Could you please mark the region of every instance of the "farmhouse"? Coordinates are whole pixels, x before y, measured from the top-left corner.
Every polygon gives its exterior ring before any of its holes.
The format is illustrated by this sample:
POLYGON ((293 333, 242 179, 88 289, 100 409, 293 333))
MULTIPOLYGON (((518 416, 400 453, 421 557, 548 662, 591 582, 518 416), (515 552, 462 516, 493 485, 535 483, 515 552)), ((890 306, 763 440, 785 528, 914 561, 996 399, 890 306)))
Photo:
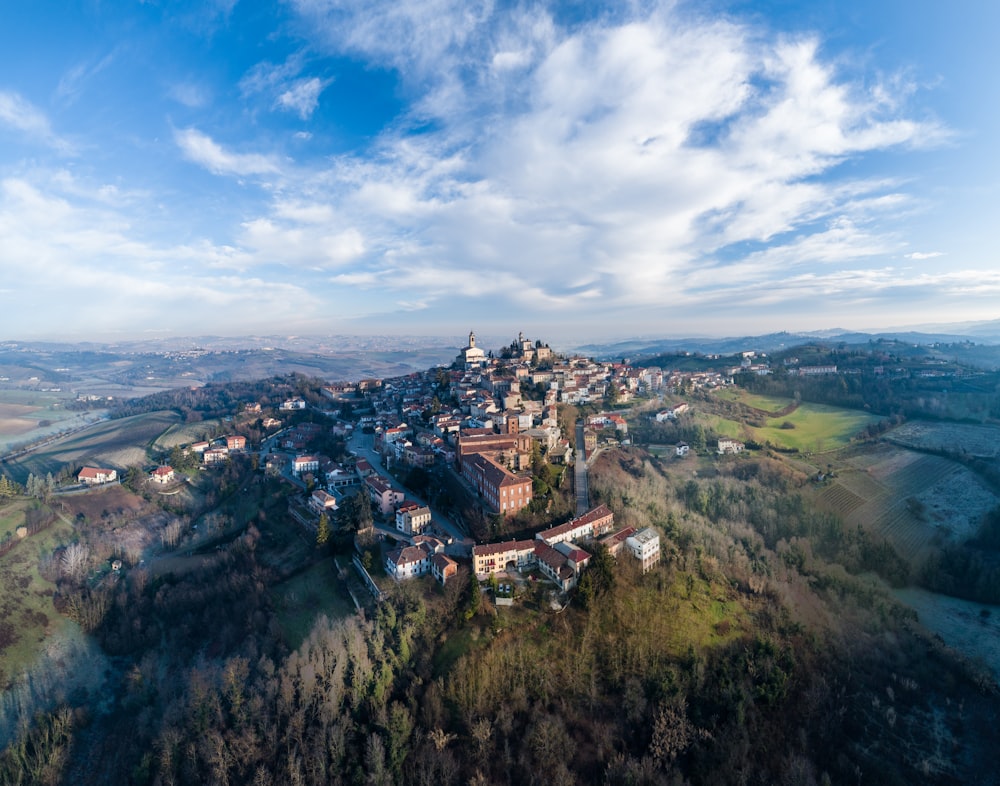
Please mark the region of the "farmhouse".
POLYGON ((171 482, 175 479, 175 472, 173 468, 168 465, 159 467, 151 473, 151 481, 162 484, 167 484, 171 482))
POLYGON ((718 441, 717 453, 721 455, 728 454, 736 454, 742 452, 745 447, 744 443, 738 441, 730 438, 720 438, 718 441))
POLYGON ((118 479, 116 470, 112 469, 89 467, 83 467, 78 474, 78 482, 82 484, 91 485, 98 485, 113 482, 118 479))

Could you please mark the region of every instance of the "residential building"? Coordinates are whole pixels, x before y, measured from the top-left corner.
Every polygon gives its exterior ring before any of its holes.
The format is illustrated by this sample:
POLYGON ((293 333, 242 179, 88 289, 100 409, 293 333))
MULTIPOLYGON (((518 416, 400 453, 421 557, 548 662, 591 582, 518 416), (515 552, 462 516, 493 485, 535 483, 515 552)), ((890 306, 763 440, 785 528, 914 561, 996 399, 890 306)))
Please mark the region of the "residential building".
POLYGON ((431 556, 430 563, 431 573, 438 582, 444 585, 451 579, 457 575, 458 565, 454 560, 444 554, 438 553, 431 556))
POLYGON ((78 474, 78 482, 82 484, 91 485, 98 485, 113 482, 117 479, 117 472, 113 469, 89 467, 83 467, 78 474))
POLYGON ((161 484, 167 484, 171 482, 175 479, 175 472, 173 468, 168 465, 159 467, 151 473, 150 479, 154 482, 161 484))
POLYGON ((592 509, 583 515, 563 524, 536 533, 536 539, 541 540, 551 545, 566 541, 587 540, 599 537, 612 531, 614 524, 614 518, 613 513, 607 506, 602 504, 592 509))
POLYGON ((420 546, 407 546, 390 551, 386 556, 386 571, 390 576, 398 581, 422 575, 430 571, 431 563, 431 552, 420 546))
POLYGON ((630 536, 626 540, 626 546, 634 557, 641 563, 643 573, 647 572, 660 561, 660 542, 658 533, 653 528, 647 527, 630 536))
POLYGON ((721 455, 726 454, 736 454, 742 452, 745 447, 744 443, 730 438, 720 438, 718 441, 717 453, 721 455))
POLYGON ((384 515, 388 515, 394 512, 396 506, 404 500, 404 494, 400 491, 394 490, 387 479, 376 474, 372 474, 365 478, 365 484, 375 510, 384 515))
POLYGON ((397 509, 395 513, 395 518, 397 530, 411 536, 421 534, 429 525, 431 521, 431 512, 428 506, 405 500, 397 509))
POLYGON ((331 513, 337 510, 338 506, 337 498, 333 495, 322 489, 315 489, 310 497, 309 504, 314 511, 319 514, 326 512, 331 513))
POLYGON ((297 476, 307 473, 314 473, 319 470, 320 462, 319 457, 310 455, 304 455, 293 458, 292 467, 292 473, 297 476))
POLYGON ((477 576, 484 576, 492 573, 515 569, 519 570, 535 565, 535 540, 524 540, 516 541, 512 540, 507 542, 474 546, 472 550, 473 569, 477 576))

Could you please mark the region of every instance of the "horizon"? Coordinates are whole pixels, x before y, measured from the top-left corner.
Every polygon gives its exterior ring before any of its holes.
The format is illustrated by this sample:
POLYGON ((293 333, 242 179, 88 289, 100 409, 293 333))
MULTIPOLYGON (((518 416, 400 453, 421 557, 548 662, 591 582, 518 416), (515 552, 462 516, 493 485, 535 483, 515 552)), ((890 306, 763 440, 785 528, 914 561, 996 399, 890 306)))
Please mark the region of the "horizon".
POLYGON ((991 198, 1000 186, 1000 162, 991 144, 1000 129, 995 73, 1000 58, 988 37, 1000 21, 1000 7, 950 10, 929 2, 751 3, 744 0, 637 4, 541 2, 523 5, 427 0, 384 2, 299 0, 269 8, 222 0, 209 4, 70 7, 43 2, 11 9, 0 36, 0 207, 0 308, 22 341, 135 341, 203 335, 451 335, 459 322, 493 335, 519 324, 527 335, 561 343, 627 339, 639 335, 720 337, 831 330, 894 332, 899 326, 981 322, 1000 318, 1000 268, 991 257, 991 198))

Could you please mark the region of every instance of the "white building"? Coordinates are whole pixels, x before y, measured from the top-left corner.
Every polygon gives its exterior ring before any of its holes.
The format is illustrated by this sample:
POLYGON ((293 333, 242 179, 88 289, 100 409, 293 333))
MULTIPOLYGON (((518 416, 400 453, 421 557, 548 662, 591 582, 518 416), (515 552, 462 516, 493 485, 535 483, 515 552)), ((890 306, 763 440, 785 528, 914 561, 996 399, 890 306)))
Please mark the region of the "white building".
POLYGON ((626 546, 634 557, 639 560, 642 566, 643 573, 647 572, 660 561, 660 541, 658 533, 652 528, 647 527, 626 539, 626 546))

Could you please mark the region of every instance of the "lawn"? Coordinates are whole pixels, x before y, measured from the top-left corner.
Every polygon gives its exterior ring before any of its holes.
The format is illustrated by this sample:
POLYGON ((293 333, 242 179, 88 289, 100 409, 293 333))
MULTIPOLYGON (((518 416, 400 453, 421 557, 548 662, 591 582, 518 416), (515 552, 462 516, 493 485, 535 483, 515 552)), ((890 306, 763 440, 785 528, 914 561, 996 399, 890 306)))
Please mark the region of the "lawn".
POLYGON ((765 428, 751 430, 759 442, 769 442, 780 447, 795 448, 803 452, 825 452, 846 446, 865 426, 878 421, 879 417, 857 410, 851 410, 810 403, 803 403, 791 413, 783 417, 769 419, 765 428))
MULTIPOLYGON (((780 449, 796 449, 802 452, 826 452, 844 447, 866 426, 879 420, 877 416, 860 411, 802 402, 793 412, 780 417, 767 419, 765 428, 757 428, 713 415, 702 416, 701 420, 719 435, 742 440, 751 439, 762 444, 769 443, 780 449)), ((779 411, 791 402, 780 399, 758 397, 740 397, 743 403, 771 412, 779 411)))
POLYGON ((336 575, 336 566, 332 557, 319 562, 284 582, 272 587, 271 594, 285 640, 291 649, 297 649, 308 636, 319 616, 324 614, 331 619, 338 619, 350 616, 354 613, 354 606, 342 583, 336 575))
MULTIPOLYGON (((39 574, 39 560, 68 540, 72 531, 70 526, 58 520, 51 527, 21 541, 7 554, 0 558, 0 688, 13 676, 32 664, 43 648, 45 639, 65 624, 66 620, 55 611, 52 602, 53 585, 39 574)), ((17 503, 4 507, 0 513, 4 523, 19 516, 11 510, 22 506, 17 503)))
POLYGON ((18 502, 9 502, 0 508, 0 539, 4 538, 8 533, 13 534, 18 526, 24 522, 24 509, 28 503, 22 500, 18 502))

